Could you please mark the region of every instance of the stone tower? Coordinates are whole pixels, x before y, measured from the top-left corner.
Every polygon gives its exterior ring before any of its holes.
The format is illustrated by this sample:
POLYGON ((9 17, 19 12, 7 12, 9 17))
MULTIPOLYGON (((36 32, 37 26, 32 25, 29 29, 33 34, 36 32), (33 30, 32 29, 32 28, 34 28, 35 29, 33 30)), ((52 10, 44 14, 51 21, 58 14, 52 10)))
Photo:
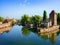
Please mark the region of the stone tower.
POLYGON ((55 11, 53 9, 49 16, 50 21, 51 19, 52 25, 52 26, 55 25, 57 25, 57 15, 55 11))

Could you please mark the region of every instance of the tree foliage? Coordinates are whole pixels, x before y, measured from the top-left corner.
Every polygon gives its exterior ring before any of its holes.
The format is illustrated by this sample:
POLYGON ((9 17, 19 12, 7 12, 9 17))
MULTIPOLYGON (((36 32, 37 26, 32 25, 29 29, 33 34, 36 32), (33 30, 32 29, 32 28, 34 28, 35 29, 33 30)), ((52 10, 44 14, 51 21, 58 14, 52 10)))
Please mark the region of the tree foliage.
POLYGON ((57 16, 57 21, 59 25, 60 23, 60 13, 58 13, 57 16))
POLYGON ((32 17, 31 20, 32 23, 37 23, 37 24, 41 23, 42 19, 42 17, 38 15, 36 15, 32 17))
POLYGON ((4 18, 0 16, 0 21, 3 22, 4 22, 4 18))
POLYGON ((44 9, 43 17, 43 21, 47 20, 47 13, 44 9))
POLYGON ((12 21, 12 27, 15 23, 15 21, 14 20, 10 20, 12 21))
POLYGON ((17 21, 17 24, 20 24, 21 22, 21 20, 19 18, 17 21))
POLYGON ((21 19, 21 23, 24 24, 28 23, 29 21, 30 23, 30 17, 26 14, 24 14, 21 19))

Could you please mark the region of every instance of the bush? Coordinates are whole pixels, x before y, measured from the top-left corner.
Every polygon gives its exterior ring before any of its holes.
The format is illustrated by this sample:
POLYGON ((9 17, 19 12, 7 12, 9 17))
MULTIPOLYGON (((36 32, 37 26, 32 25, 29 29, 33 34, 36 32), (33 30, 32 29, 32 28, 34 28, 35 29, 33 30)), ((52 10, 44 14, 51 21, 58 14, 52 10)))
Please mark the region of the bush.
POLYGON ((14 22, 16 21, 12 20, 12 26, 16 23, 14 22))
POLYGON ((0 21, 3 22, 4 22, 4 18, 0 16, 0 21))

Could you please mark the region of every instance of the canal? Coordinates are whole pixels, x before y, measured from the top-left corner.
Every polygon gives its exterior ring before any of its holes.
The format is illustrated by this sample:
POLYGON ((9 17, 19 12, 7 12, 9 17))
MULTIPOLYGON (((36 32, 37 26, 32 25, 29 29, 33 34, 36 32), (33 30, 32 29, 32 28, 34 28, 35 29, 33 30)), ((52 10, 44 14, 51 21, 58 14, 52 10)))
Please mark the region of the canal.
MULTIPOLYGON (((43 35, 37 34, 37 33, 32 30, 34 29, 28 30, 27 28, 20 26, 16 25, 12 27, 11 27, 10 31, 2 32, 4 33, 0 34, 0 45, 60 45, 60 31, 57 32, 52 34, 47 35, 43 35)), ((7 29, 8 29, 8 28, 7 27, 7 29)))

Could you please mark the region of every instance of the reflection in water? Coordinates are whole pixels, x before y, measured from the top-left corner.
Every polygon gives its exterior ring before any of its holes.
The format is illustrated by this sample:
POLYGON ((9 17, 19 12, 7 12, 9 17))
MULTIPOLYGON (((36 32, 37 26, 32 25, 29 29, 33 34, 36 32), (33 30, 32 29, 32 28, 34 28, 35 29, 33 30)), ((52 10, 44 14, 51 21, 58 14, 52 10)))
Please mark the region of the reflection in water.
POLYGON ((7 27, 5 28, 1 28, 0 30, 0 34, 5 33, 3 32, 7 32, 8 33, 11 29, 11 27, 7 27))
POLYGON ((50 40, 53 44, 54 43, 56 42, 56 38, 57 34, 55 33, 51 35, 50 40))
POLYGON ((60 29, 57 33, 57 35, 58 37, 60 33, 60 29))
POLYGON ((56 31, 53 33, 49 32, 51 33, 48 33, 44 34, 46 33, 42 34, 37 34, 39 33, 35 32, 36 30, 37 29, 32 29, 24 27, 22 29, 22 33, 25 35, 29 35, 30 33, 30 31, 34 33, 35 33, 40 37, 44 40, 48 40, 48 38, 53 45, 56 41, 57 33, 59 34, 58 31, 56 31))
POLYGON ((23 28, 22 26, 22 34, 26 35, 27 36, 31 33, 29 32, 37 33, 37 28, 28 28, 24 26, 23 28))
POLYGON ((49 39, 51 43, 55 43, 57 35, 56 33, 58 32, 56 32, 54 33, 47 34, 45 35, 46 34, 42 35, 40 33, 41 38, 43 38, 45 40, 49 39))
MULTIPOLYGON (((7 27, 8 28, 2 29, 3 31, 7 31, 7 33, 4 33, 4 34, 0 35, 0 45, 60 45, 60 31, 57 32, 54 32, 54 33, 47 33, 47 34, 45 33, 44 34, 39 34, 36 32, 36 28, 33 28, 34 29, 26 28, 26 27, 18 26, 18 25, 16 25, 12 27, 12 30, 11 27, 7 27), (11 31, 10 31, 11 28, 11 31), (10 32, 9 31, 10 31, 10 32), (9 33, 8 33, 9 32, 9 33)), ((0 30, 1 31, 1 29, 0 30)))
POLYGON ((42 34, 40 34, 41 38, 43 38, 45 40, 49 39, 52 44, 53 42, 53 45, 56 41, 57 33, 59 32, 54 32, 54 33, 42 34))
POLYGON ((22 34, 26 36, 28 36, 30 33, 31 32, 27 29, 29 28, 23 27, 22 30, 22 34))

